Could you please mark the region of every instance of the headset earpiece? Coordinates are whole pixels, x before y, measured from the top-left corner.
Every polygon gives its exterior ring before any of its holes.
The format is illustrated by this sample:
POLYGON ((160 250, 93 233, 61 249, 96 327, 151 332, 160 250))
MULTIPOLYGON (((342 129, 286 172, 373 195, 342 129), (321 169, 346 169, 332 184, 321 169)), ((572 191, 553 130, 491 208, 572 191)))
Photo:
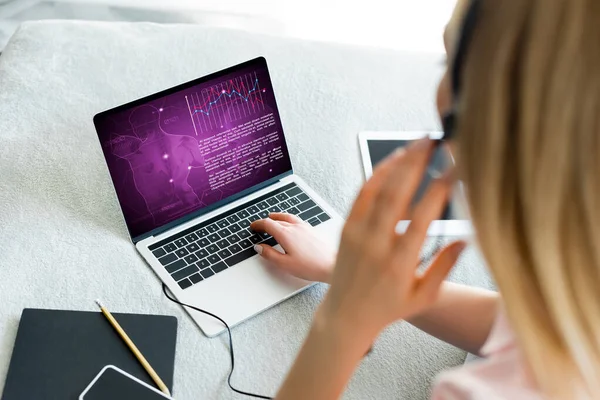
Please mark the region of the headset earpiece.
POLYGON ((471 0, 471 4, 465 15, 453 61, 449 71, 451 79, 452 110, 442 117, 442 122, 444 134, 442 140, 448 140, 453 139, 456 131, 457 107, 461 93, 461 75, 466 59, 468 48, 473 36, 477 20, 478 15, 482 0, 471 0))
POLYGON ((456 118, 456 114, 454 110, 452 110, 444 115, 442 118, 443 133, 444 133, 442 140, 446 141, 452 139, 455 131, 456 118))

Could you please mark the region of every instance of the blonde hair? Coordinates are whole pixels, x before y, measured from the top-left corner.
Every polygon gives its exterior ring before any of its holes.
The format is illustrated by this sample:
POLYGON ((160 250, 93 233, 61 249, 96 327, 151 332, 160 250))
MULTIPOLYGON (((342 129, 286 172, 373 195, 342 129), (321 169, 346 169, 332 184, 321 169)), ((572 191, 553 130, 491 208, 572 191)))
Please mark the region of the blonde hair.
MULTIPOLYGON (((506 310, 535 383, 548 397, 569 399, 600 397, 600 62, 600 0, 482 0, 481 8, 462 74, 464 83, 458 106, 456 157, 460 176, 465 183, 471 214, 481 248, 501 292, 506 310)), ((459 5, 452 24, 457 27, 464 12, 464 5, 459 5)))

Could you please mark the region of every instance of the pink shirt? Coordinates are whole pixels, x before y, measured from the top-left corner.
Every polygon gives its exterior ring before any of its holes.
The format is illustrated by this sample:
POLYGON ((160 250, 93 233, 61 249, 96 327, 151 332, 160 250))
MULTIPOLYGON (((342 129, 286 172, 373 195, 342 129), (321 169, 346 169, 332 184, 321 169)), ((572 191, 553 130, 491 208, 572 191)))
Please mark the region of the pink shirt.
POLYGON ((528 379, 523 359, 516 343, 515 338, 504 312, 500 311, 488 338, 481 351, 485 359, 471 363, 459 368, 440 374, 433 389, 432 400, 522 400, 541 400, 545 398, 528 379))

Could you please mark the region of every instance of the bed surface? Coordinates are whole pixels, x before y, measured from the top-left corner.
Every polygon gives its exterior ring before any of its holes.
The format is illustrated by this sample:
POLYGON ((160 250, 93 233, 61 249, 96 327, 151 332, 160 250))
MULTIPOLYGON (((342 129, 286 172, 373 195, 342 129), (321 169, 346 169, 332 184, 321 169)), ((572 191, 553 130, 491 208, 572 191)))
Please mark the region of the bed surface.
MULTIPOLYGON (((94 299, 99 298, 114 312, 173 314, 179 319, 174 394, 178 400, 242 398, 229 390, 225 381, 230 367, 226 337, 206 339, 183 310, 163 297, 160 282, 130 242, 92 124, 92 117, 98 112, 263 54, 268 60, 295 171, 345 216, 363 179, 357 137, 360 130, 415 130, 438 129, 434 106, 434 89, 441 72, 440 55, 414 54, 296 41, 227 30, 187 25, 171 25, 48 21, 25 23, 13 37, 0 57, 0 268, 2 272, 0 298, 0 392, 3 386, 22 308, 26 307, 95 310, 94 299)), ((364 360, 347 389, 344 399, 426 399, 435 373, 463 362, 465 353, 424 334, 406 323, 396 323, 376 341, 374 352, 364 360)), ((318 285, 233 329, 236 356, 235 387, 274 396, 309 328, 311 318, 327 287, 318 285)), ((452 280, 485 287, 492 287, 478 254, 469 249, 451 275, 452 280)))

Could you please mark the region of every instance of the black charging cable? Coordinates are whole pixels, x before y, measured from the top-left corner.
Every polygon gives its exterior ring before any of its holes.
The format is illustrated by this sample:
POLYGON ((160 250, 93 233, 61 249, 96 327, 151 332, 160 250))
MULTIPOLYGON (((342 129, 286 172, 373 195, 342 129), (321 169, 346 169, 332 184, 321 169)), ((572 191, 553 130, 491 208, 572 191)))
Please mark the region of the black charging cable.
POLYGON ((227 381, 230 388, 235 392, 244 395, 256 398, 263 399, 273 399, 272 397, 261 395, 256 394, 240 390, 233 387, 231 381, 234 370, 235 364, 234 351, 233 346, 232 335, 231 330, 229 326, 223 319, 216 315, 210 312, 206 311, 194 306, 183 303, 179 301, 170 295, 167 290, 167 286, 163 283, 162 285, 163 291, 166 297, 171 301, 182 306, 187 307, 194 310, 209 316, 218 320, 225 326, 228 332, 229 343, 229 347, 231 363, 231 369, 229 373, 227 381))

